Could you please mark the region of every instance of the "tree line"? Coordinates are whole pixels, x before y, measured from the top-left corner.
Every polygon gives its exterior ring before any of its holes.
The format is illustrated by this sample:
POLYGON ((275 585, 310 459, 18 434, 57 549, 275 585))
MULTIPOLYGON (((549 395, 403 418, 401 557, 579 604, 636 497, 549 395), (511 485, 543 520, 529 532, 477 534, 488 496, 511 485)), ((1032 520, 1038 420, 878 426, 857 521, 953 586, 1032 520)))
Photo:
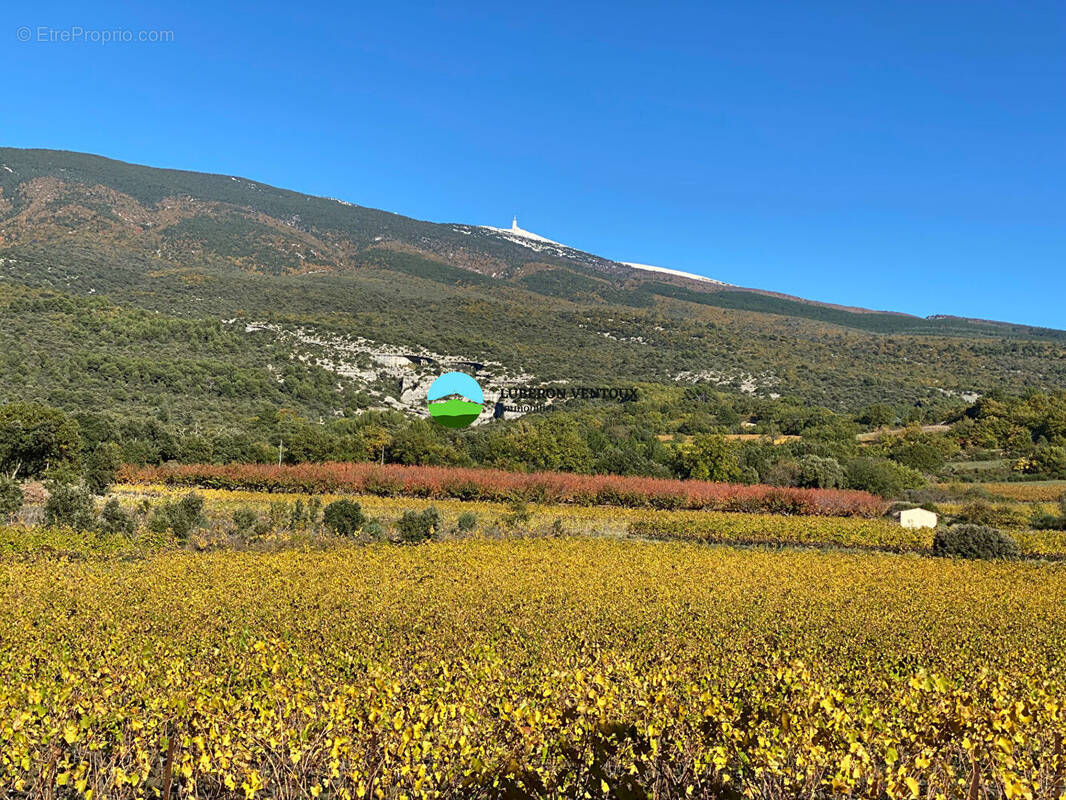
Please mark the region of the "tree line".
POLYGON ((263 407, 257 416, 221 428, 170 422, 165 413, 141 416, 92 411, 67 412, 38 402, 15 402, 0 406, 0 472, 13 480, 81 481, 94 488, 105 487, 120 464, 155 465, 166 463, 284 463, 347 461, 431 466, 486 467, 516 471, 555 471, 674 478, 813 488, 854 488, 892 497, 951 471, 951 462, 997 456, 1013 478, 1066 478, 1066 392, 1028 392, 1021 396, 989 395, 956 411, 945 430, 928 431, 908 419, 907 409, 878 403, 850 416, 789 399, 770 400, 726 394, 661 391, 629 404, 579 403, 560 410, 455 431, 393 411, 367 411, 333 419, 313 420, 291 409, 263 407), (860 441, 860 432, 883 429, 871 442, 860 441))

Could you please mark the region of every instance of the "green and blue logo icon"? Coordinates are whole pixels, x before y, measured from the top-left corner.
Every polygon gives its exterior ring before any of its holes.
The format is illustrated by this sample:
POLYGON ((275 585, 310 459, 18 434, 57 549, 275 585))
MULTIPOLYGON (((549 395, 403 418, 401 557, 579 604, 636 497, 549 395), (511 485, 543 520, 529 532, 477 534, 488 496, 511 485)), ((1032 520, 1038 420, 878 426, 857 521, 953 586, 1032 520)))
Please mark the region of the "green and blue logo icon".
POLYGON ((459 372, 448 372, 437 378, 429 388, 427 397, 429 413, 435 421, 446 427, 456 429, 468 426, 481 414, 484 401, 483 391, 477 381, 469 375, 459 372))

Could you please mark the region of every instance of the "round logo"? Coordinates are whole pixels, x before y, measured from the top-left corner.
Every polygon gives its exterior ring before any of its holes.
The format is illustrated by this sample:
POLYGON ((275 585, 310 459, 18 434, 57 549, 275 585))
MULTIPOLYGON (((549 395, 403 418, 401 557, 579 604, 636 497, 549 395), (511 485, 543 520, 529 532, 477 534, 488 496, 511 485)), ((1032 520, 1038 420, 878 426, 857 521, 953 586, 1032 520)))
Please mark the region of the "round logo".
POLYGON ((482 388, 473 377, 461 372, 448 372, 437 378, 429 388, 427 397, 429 413, 436 422, 446 427, 455 429, 468 426, 481 414, 484 398, 482 388))

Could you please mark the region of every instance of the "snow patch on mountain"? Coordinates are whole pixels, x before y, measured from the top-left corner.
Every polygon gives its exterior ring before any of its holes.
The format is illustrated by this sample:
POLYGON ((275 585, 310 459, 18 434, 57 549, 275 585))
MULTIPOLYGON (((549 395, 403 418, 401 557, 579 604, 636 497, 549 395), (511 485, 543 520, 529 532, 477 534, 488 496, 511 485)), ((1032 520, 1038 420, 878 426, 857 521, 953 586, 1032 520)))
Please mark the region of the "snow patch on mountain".
MULTIPOLYGON (((491 231, 510 241, 538 252, 560 248, 567 251, 580 252, 571 247, 539 235, 518 226, 517 217, 514 217, 510 228, 501 228, 490 226, 479 226, 484 230, 491 231)), ((679 270, 633 262, 617 262, 633 269, 654 272, 676 276, 720 286, 733 286, 728 283, 707 277, 679 270)))
POLYGON ((641 270, 668 274, 709 283, 722 286, 729 286, 733 285, 718 280, 703 276, 674 269, 631 262, 619 262, 629 267, 641 270))

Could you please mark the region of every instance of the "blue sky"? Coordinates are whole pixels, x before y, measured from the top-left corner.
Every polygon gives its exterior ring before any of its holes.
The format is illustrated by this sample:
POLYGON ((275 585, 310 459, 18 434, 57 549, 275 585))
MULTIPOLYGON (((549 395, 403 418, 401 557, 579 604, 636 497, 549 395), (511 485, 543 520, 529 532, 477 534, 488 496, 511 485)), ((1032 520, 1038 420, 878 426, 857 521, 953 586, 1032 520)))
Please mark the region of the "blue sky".
POLYGON ((920 314, 947 313, 1066 327, 1066 2, 901 2, 485 3, 191 3, 151 7, 146 4, 7 2, 0 11, 0 73, 5 76, 0 116, 0 144, 93 152, 139 163, 233 174, 431 220, 508 225, 514 213, 529 230, 608 257, 684 269, 728 281, 832 302, 920 314), (37 41, 73 28, 174 31, 169 43, 37 41))

